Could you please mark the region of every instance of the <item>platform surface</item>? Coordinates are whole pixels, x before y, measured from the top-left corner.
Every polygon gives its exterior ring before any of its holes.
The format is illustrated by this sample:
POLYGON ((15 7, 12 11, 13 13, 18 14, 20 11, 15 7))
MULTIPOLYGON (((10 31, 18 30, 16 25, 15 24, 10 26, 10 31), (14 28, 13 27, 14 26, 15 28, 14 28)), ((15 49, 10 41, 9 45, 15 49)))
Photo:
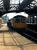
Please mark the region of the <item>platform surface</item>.
POLYGON ((14 32, 0 32, 0 50, 37 50, 37 44, 34 44, 33 42, 19 34, 20 33, 14 32))
POLYGON ((7 26, 7 24, 2 24, 2 28, 1 26, 0 31, 8 31, 9 30, 7 26))

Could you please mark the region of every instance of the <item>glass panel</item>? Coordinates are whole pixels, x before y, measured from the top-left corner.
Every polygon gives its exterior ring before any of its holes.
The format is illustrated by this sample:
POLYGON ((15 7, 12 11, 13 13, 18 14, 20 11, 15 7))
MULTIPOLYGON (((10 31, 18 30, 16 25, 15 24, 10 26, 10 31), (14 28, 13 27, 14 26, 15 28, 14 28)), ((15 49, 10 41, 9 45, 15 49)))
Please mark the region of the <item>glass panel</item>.
POLYGON ((4 7, 3 6, 3 2, 4 1, 0 0, 0 8, 4 7))
POLYGON ((21 4, 23 0, 10 0, 10 4, 19 4, 20 1, 21 4))
POLYGON ((19 4, 19 0, 10 0, 10 4, 19 4))
POLYGON ((26 9, 33 9, 36 5, 37 7, 37 0, 35 0, 31 2, 30 5, 27 6, 26 9))

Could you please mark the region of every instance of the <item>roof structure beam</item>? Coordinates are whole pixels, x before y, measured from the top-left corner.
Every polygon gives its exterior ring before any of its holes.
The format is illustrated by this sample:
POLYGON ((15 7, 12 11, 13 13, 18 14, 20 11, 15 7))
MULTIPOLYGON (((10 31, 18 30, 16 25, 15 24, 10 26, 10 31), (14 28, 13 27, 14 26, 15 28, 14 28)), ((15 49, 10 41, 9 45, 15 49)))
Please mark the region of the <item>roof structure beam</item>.
POLYGON ((23 10, 26 6, 27 8, 27 4, 28 5, 33 1, 35 0, 23 0, 23 1, 19 6, 19 10, 23 10))

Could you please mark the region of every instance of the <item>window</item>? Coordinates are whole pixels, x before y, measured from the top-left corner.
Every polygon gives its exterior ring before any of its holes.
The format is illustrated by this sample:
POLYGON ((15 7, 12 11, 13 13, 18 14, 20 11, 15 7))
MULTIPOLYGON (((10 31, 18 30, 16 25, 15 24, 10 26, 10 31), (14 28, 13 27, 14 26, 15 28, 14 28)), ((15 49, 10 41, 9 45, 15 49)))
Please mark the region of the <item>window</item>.
POLYGON ((19 4, 20 1, 21 4, 23 0, 10 0, 10 4, 19 4))
POLYGON ((1 10, 2 8, 3 10, 3 2, 4 1, 0 0, 0 12, 1 10))
POLYGON ((10 8, 11 6, 10 12, 12 10, 16 10, 17 9, 18 11, 18 7, 22 2, 24 0, 10 0, 10 8))

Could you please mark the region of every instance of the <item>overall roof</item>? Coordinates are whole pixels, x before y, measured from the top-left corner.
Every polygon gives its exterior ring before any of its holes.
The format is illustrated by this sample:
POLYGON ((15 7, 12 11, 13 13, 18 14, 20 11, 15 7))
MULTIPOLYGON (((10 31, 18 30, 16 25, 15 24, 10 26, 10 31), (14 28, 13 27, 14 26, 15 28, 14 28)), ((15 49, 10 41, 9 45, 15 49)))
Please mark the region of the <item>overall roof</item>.
POLYGON ((19 12, 24 11, 29 14, 31 14, 31 11, 33 13, 37 12, 37 0, 0 0, 0 16, 5 13, 14 12, 19 12), (33 10, 34 10, 34 11, 33 12, 33 10))

